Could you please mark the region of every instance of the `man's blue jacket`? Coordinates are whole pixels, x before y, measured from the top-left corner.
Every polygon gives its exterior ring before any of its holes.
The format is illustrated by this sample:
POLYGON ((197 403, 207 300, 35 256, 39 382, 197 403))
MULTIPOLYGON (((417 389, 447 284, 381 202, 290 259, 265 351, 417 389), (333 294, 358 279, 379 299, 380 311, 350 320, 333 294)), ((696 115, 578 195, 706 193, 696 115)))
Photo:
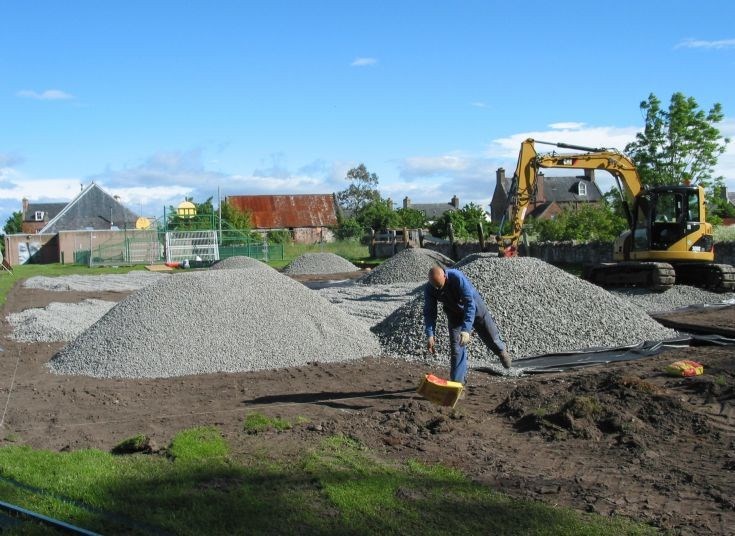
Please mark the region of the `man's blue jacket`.
POLYGON ((487 310, 484 302, 475 288, 463 273, 454 269, 445 269, 447 278, 443 289, 437 289, 429 282, 425 285, 424 294, 424 320, 426 337, 434 335, 437 313, 437 303, 442 302, 444 310, 448 317, 450 326, 462 325, 462 331, 470 332, 476 316, 484 316, 487 310))

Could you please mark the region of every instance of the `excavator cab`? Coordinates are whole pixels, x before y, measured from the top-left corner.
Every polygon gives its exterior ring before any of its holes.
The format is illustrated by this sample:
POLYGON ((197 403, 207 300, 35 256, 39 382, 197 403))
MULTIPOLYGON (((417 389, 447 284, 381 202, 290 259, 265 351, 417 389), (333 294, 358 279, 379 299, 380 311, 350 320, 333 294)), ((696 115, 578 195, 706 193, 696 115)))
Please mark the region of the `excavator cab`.
POLYGON ((707 235, 710 239, 699 240, 696 244, 686 238, 698 233, 703 223, 700 217, 702 213, 701 206, 700 188, 687 186, 666 186, 651 189, 642 194, 635 200, 634 210, 632 255, 634 259, 644 252, 653 251, 708 253, 712 250, 711 236, 707 235))

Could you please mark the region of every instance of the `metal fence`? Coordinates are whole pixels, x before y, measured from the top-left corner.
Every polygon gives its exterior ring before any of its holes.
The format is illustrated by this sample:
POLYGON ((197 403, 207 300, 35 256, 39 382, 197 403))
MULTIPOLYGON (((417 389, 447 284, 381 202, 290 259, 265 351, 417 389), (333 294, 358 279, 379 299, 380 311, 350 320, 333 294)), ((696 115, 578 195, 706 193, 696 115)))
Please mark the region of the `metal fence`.
POLYGON ((90 249, 80 249, 74 252, 74 263, 92 266, 109 266, 147 264, 160 264, 165 262, 198 261, 205 265, 227 258, 237 256, 245 256, 265 261, 274 260, 284 260, 284 244, 269 242, 266 237, 257 237, 248 230, 227 229, 222 231, 208 230, 185 230, 152 232, 141 236, 122 231, 90 249))

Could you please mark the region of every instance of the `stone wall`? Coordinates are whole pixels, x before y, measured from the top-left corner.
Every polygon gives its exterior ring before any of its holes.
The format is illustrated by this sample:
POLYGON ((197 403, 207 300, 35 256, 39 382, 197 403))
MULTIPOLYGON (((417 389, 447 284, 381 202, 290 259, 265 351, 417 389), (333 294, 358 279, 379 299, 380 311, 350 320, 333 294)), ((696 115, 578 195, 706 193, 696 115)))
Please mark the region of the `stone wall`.
MULTIPOLYGON (((530 244, 530 252, 526 252, 525 247, 521 246, 519 251, 521 255, 529 255, 553 264, 594 264, 612 261, 613 244, 608 242, 586 243, 562 242, 546 242, 530 244)), ((474 242, 450 244, 446 243, 435 243, 426 241, 424 247, 441 253, 457 260, 467 255, 481 251, 479 243, 474 242)), ((720 242, 715 244, 715 263, 735 265, 735 242, 720 242)), ((484 251, 497 252, 496 244, 490 244, 484 251)))

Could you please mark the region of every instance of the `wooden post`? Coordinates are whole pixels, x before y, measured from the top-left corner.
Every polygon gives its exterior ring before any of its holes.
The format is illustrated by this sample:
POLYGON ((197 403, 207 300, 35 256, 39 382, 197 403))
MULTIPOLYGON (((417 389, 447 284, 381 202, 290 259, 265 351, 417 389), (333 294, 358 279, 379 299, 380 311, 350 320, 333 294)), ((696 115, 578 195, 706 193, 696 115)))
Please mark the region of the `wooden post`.
POLYGON ((480 251, 483 252, 485 251, 485 244, 484 231, 483 226, 481 222, 478 222, 477 225, 478 234, 480 247, 480 251))
POLYGON ((450 250, 451 256, 455 261, 458 260, 457 248, 455 240, 454 231, 453 226, 451 222, 449 222, 448 227, 448 234, 450 242, 450 250))
POLYGON ((423 229, 418 229, 418 233, 419 247, 422 248, 424 247, 424 240, 423 229))
POLYGON ((409 236, 407 227, 404 227, 403 230, 403 235, 404 249, 407 249, 409 246, 409 236))
POLYGON ((376 247, 375 230, 371 228, 370 231, 370 253, 371 257, 375 258, 376 256, 376 247))

